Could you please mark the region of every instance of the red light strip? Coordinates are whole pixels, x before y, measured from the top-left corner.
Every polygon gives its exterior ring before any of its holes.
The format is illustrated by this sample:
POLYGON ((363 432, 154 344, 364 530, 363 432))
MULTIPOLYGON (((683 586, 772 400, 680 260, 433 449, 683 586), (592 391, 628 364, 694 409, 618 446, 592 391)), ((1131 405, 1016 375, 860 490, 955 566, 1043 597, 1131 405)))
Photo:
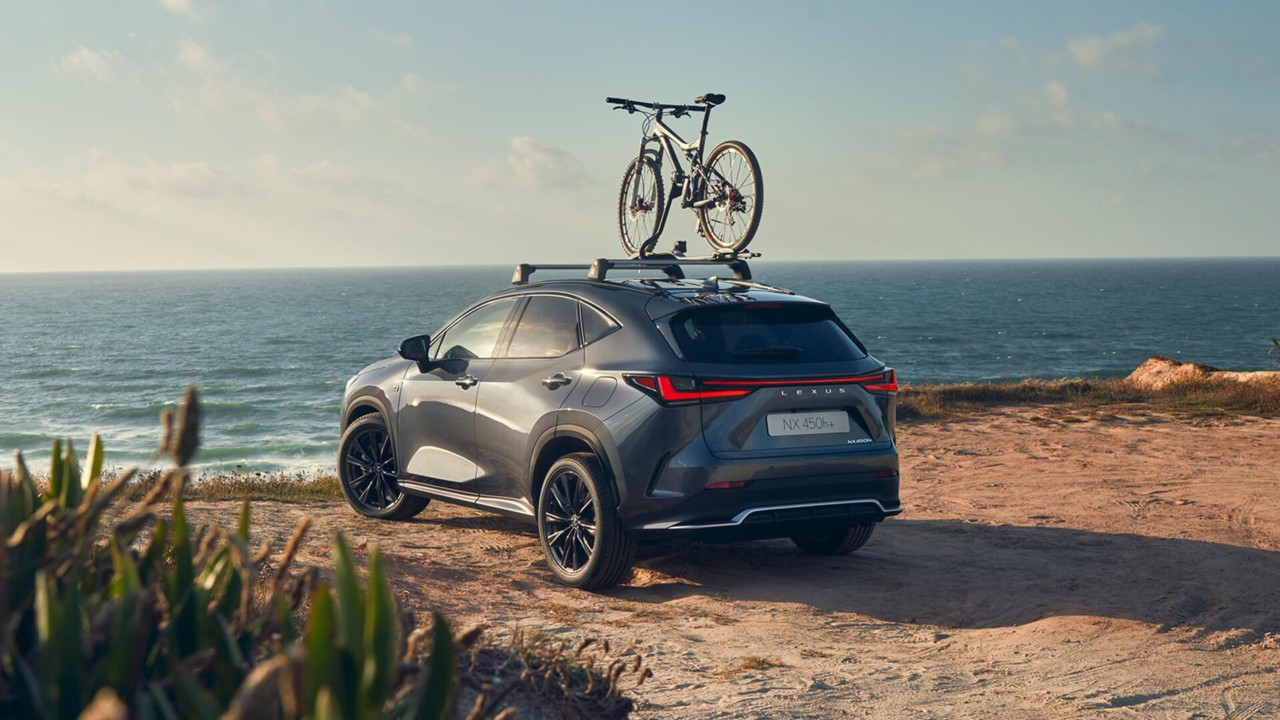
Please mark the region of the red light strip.
MULTIPOLYGON (((816 379, 784 380, 725 381, 716 381, 712 380, 702 381, 704 386, 758 387, 804 385, 864 383, 868 381, 883 380, 886 375, 882 372, 874 375, 857 377, 847 377, 816 379)), ((894 383, 896 388, 896 377, 894 383)))
POLYGON ((750 390, 730 390, 685 392, 675 389, 670 378, 663 376, 658 376, 658 384, 660 397, 664 400, 670 401, 694 400, 720 398, 741 397, 749 394, 750 390))
POLYGON ((889 379, 888 383, 864 386, 867 390, 878 391, 896 392, 898 389, 898 384, 895 370, 889 369, 888 374, 889 379))

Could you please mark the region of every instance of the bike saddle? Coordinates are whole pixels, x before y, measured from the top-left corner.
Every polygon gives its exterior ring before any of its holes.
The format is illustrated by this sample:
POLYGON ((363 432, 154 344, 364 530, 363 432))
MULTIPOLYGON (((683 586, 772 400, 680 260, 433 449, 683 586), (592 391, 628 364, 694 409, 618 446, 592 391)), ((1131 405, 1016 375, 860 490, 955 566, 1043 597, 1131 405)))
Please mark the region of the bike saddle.
POLYGON ((710 93, 697 97, 695 100, 696 103, 705 104, 711 106, 722 104, 726 99, 723 94, 710 93))

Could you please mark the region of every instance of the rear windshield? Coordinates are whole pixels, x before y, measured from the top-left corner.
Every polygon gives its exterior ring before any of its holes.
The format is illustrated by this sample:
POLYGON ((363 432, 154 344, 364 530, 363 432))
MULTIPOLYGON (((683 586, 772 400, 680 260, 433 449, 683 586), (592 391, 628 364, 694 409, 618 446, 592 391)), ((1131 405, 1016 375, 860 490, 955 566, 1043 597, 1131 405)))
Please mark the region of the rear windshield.
POLYGON ((707 307, 684 311, 670 319, 671 330, 683 357, 692 362, 731 364, 785 363, 819 363, 858 360, 866 357, 865 351, 837 319, 829 307, 817 304, 784 303, 780 304, 763 303, 748 305, 707 307))

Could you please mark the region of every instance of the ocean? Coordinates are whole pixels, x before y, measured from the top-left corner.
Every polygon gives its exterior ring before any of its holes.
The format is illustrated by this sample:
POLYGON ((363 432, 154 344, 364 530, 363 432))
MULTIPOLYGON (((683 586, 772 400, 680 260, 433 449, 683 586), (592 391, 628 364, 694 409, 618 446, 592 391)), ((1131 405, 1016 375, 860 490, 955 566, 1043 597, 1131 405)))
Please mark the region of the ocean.
MULTIPOLYGON (((82 453, 94 431, 102 435, 111 467, 147 462, 159 437, 158 415, 192 382, 199 386, 205 412, 202 447, 195 461, 206 472, 333 473, 339 408, 345 380, 365 365, 393 354, 401 338, 434 330, 469 303, 509 284, 512 265, 486 267, 43 274, 0 274, 0 468, 12 467, 12 452, 21 448, 33 468, 47 468, 47 451, 54 437, 71 437, 82 453)), ((1280 258, 1060 261, 752 263, 756 279, 829 302, 877 358, 896 368, 903 383, 991 382, 1026 378, 1121 377, 1155 354, 1240 370, 1275 368, 1270 337, 1280 336, 1280 258)))

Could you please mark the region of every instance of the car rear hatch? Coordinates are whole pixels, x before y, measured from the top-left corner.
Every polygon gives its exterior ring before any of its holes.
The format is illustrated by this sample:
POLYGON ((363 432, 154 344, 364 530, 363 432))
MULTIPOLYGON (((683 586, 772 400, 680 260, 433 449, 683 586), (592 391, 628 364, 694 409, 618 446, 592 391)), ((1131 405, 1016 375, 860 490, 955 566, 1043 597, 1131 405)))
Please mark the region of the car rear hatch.
POLYGON ((662 401, 700 403, 704 435, 711 451, 719 457, 745 458, 881 450, 893 446, 894 395, 897 389, 896 374, 870 355, 826 304, 798 300, 773 302, 743 302, 688 308, 656 321, 691 371, 688 376, 655 377, 653 391, 662 401))

